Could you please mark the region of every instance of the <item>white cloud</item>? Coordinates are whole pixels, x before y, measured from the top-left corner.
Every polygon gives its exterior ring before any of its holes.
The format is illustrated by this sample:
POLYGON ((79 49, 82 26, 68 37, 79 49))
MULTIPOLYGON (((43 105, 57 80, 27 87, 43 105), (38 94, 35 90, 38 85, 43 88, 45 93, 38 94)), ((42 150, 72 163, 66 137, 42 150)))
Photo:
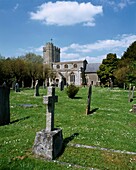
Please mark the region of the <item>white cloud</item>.
POLYGON ((13 11, 16 11, 18 9, 19 5, 18 3, 14 6, 13 11))
POLYGON ((115 11, 118 11, 123 9, 129 5, 136 3, 133 1, 135 0, 98 0, 100 4, 107 5, 111 6, 115 11))
POLYGON ((82 24, 85 26, 93 26, 95 25, 95 21, 94 17, 99 14, 102 14, 103 12, 102 6, 95 6, 90 3, 91 2, 85 3, 79 3, 75 1, 58 1, 54 3, 52 2, 45 3, 38 7, 37 11, 35 12, 30 12, 30 18, 33 20, 38 20, 42 22, 47 25, 51 25, 66 26, 78 24, 82 24))
POLYGON ((69 60, 75 59, 82 60, 87 59, 88 62, 102 62, 102 60, 106 57, 108 53, 114 53, 119 57, 121 57, 124 52, 135 40, 136 42, 136 35, 132 35, 124 34, 123 35, 119 35, 113 39, 102 40, 98 40, 98 41, 93 43, 87 44, 82 45, 74 43, 66 47, 61 48, 62 53, 61 58, 62 60, 66 61, 66 59, 69 60))
POLYGON ((136 35, 130 35, 124 34, 122 35, 120 37, 120 35, 115 38, 115 39, 99 40, 98 41, 94 43, 81 45, 79 44, 74 43, 68 46, 63 48, 62 51, 65 52, 69 50, 73 50, 77 52, 84 53, 91 53, 92 51, 99 50, 99 51, 102 50, 111 50, 115 49, 117 50, 119 48, 127 48, 130 44, 136 40, 136 35))

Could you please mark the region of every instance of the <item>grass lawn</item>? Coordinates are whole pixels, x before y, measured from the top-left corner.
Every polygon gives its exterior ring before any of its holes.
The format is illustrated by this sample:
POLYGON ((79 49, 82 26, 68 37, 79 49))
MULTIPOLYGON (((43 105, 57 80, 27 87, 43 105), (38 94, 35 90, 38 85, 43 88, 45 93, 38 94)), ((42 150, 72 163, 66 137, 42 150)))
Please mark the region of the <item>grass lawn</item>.
POLYGON ((0 170, 6 170, 10 169, 17 170, 47 170, 84 169, 97 168, 95 169, 106 170, 106 169, 113 170, 132 170, 136 169, 136 154, 127 154, 125 151, 134 152, 136 153, 136 114, 128 112, 132 108, 132 104, 136 103, 136 97, 130 104, 128 101, 128 91, 126 90, 115 89, 111 90, 107 88, 93 87, 91 106, 92 114, 86 115, 87 96, 88 88, 81 87, 75 99, 68 98, 65 91, 61 91, 56 87, 56 95, 58 95, 58 103, 55 104, 55 127, 62 128, 65 145, 64 151, 60 157, 53 161, 49 161, 37 158, 32 153, 32 147, 36 133, 46 127, 45 122, 46 107, 43 103, 43 95, 46 95, 46 89, 40 88, 40 96, 36 97, 34 95, 34 90, 30 89, 22 89, 21 92, 16 93, 11 90, 10 95, 10 101, 11 123, 8 125, 0 126, 0 170), (74 147, 77 144, 91 146, 95 146, 95 148, 74 147), (110 150, 102 150, 98 148, 104 148, 123 151, 125 152, 113 152, 110 150), (23 104, 31 104, 35 107, 29 108, 25 108, 21 106, 23 104))

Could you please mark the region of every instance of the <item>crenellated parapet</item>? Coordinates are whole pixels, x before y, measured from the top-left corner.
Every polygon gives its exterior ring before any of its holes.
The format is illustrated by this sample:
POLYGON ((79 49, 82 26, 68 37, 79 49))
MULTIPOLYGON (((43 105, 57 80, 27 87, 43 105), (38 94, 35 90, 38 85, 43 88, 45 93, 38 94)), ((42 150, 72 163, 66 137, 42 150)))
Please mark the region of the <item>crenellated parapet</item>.
POLYGON ((60 48, 57 47, 52 44, 54 43, 49 42, 47 43, 46 44, 43 48, 43 55, 44 63, 50 64, 54 62, 60 62, 60 48))

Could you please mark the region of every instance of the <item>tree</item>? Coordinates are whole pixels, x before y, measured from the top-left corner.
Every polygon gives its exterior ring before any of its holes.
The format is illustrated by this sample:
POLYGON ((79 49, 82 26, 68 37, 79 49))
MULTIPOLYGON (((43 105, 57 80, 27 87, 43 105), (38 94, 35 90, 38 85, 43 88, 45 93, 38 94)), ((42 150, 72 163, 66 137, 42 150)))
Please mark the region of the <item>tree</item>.
POLYGON ((119 62, 118 63, 117 69, 114 74, 114 76, 115 76, 117 80, 119 85, 122 86, 123 86, 124 83, 128 86, 130 83, 134 85, 136 85, 136 41, 132 43, 127 49, 122 56, 119 62))
POLYGON ((108 53, 106 59, 103 59, 102 64, 100 66, 98 71, 97 72, 98 75, 102 84, 106 85, 112 81, 113 83, 115 80, 114 71, 116 70, 118 61, 119 60, 116 55, 116 54, 109 53, 109 55, 108 53))
POLYGON ((2 68, 2 72, 0 73, 3 73, 3 78, 2 79, 4 83, 4 80, 7 84, 11 85, 13 81, 14 77, 11 66, 11 59, 9 58, 3 60, 2 68))
POLYGON ((127 49, 124 53, 122 57, 121 58, 122 60, 126 59, 130 59, 128 60, 133 61, 135 60, 136 62, 136 41, 134 41, 127 49))
POLYGON ((41 79, 43 76, 43 60, 41 56, 39 55, 37 55, 33 53, 27 53, 26 55, 22 57, 26 62, 27 68, 27 74, 30 76, 31 80, 31 88, 35 87, 34 86, 34 82, 35 84, 36 79, 41 79))
POLYGON ((11 61, 11 70, 16 82, 18 82, 22 81, 22 80, 24 77, 26 73, 26 65, 24 61, 25 60, 23 60, 20 58, 13 58, 11 61))

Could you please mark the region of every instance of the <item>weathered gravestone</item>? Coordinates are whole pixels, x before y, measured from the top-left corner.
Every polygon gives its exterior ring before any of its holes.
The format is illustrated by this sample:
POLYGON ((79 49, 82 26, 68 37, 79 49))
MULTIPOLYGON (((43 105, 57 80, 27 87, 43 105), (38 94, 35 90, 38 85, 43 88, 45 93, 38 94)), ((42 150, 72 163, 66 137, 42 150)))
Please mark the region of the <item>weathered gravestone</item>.
POLYGON ((10 88, 9 88, 5 86, 0 86, 0 125, 5 125, 10 123, 10 107, 9 100, 10 88))
POLYGON ((20 92, 19 85, 19 83, 16 83, 15 86, 15 92, 20 92))
POLYGON ((36 81, 35 88, 35 92, 34 96, 39 96, 39 83, 37 79, 36 81))
POLYGON ((36 133, 35 142, 34 141, 33 151, 36 155, 41 156, 47 159, 51 159, 50 160, 54 159, 61 153, 63 145, 63 142, 62 129, 56 128, 54 128, 54 114, 55 102, 59 101, 58 100, 58 96, 55 96, 55 87, 48 87, 47 96, 43 96, 43 103, 47 105, 46 108, 46 129, 41 130, 41 131, 36 133))
POLYGON ((134 97, 135 86, 133 86, 132 91, 132 100, 134 97))
POLYGON ((129 88, 128 101, 129 102, 133 101, 134 96, 135 86, 133 86, 132 88, 130 83, 129 88))
POLYGON ((64 89, 64 84, 63 79, 60 83, 60 91, 63 91, 64 89))
POLYGON ((136 113, 136 104, 133 104, 132 108, 132 112, 136 113))
POLYGON ((87 104, 86 113, 87 115, 90 114, 90 107, 91 101, 92 89, 92 85, 90 85, 89 88, 88 93, 87 104))
POLYGON ((128 98, 128 102, 131 102, 132 98, 131 100, 131 83, 129 86, 129 91, 128 98))

